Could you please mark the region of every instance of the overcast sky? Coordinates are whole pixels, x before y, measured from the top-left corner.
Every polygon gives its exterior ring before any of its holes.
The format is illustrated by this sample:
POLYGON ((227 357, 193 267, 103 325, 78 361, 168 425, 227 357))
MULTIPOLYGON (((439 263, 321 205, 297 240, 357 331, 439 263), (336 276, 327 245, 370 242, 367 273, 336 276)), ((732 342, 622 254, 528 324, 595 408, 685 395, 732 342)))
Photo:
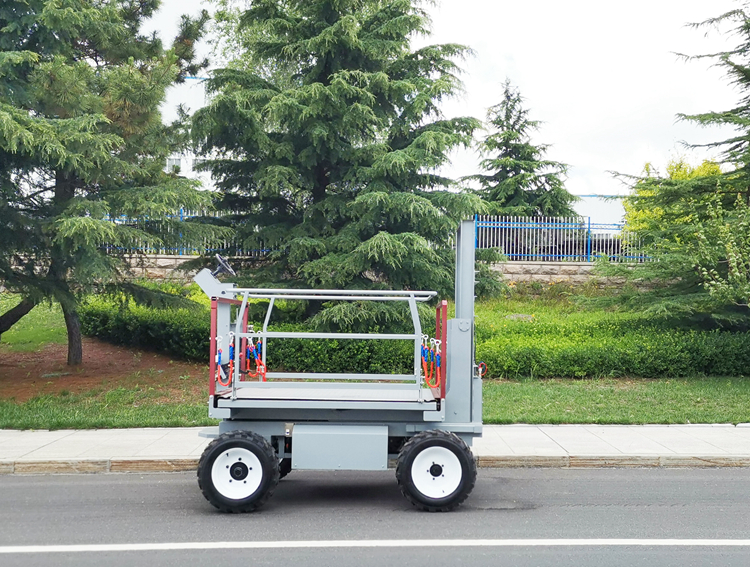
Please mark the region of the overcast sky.
MULTIPOLYGON (((532 119, 544 122, 532 141, 551 145, 547 157, 570 165, 566 188, 576 195, 610 195, 627 193, 627 187, 609 172, 639 174, 648 161, 662 171, 669 160, 683 155, 693 164, 716 153, 685 150, 680 141, 696 144, 724 139, 729 133, 677 121, 675 115, 728 109, 736 103, 739 94, 728 84, 722 72, 706 60, 685 62, 674 53, 699 54, 714 52, 732 45, 732 39, 725 34, 693 29, 685 25, 718 15, 740 4, 735 0, 631 0, 624 3, 601 0, 444 0, 430 10, 433 22, 433 35, 417 43, 461 43, 473 48, 475 55, 463 63, 465 91, 459 98, 443 105, 446 116, 469 115, 484 119, 487 107, 499 103, 502 83, 507 78, 519 88, 532 119)), ((166 38, 173 37, 179 13, 192 13, 211 5, 198 0, 163 0, 163 7, 153 24, 166 38)), ((619 222, 622 211, 618 204, 587 198, 576 209, 596 222, 619 222)), ((164 114, 168 116, 177 102, 185 102, 193 110, 203 102, 202 87, 196 81, 171 93, 164 114)), ((447 173, 458 176, 475 173, 479 159, 474 151, 457 152, 447 173)))

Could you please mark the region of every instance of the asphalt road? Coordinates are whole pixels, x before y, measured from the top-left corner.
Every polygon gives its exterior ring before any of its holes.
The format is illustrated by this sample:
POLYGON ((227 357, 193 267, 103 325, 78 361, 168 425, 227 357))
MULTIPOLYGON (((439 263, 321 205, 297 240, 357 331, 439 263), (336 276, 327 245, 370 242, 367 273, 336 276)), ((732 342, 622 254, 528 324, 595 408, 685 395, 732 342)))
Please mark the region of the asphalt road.
POLYGON ((369 567, 427 565, 432 567, 470 565, 556 566, 750 566, 750 469, 643 470, 482 469, 474 492, 459 510, 444 515, 416 512, 400 494, 393 473, 326 473, 294 472, 281 483, 269 503, 255 514, 233 515, 218 513, 200 494, 194 474, 37 476, 0 476, 0 566, 69 565, 227 566, 293 565, 369 567), (17 553, 18 546, 49 546, 83 544, 80 550, 51 553, 47 547, 35 548, 31 553, 17 553), (211 548, 211 542, 273 542, 271 546, 241 543, 244 549, 211 548), (132 549, 131 544, 173 544, 171 549, 132 549), (424 546, 425 540, 454 540, 443 547, 424 546), (126 543, 123 549, 89 547, 126 543), (384 540, 399 540, 404 547, 395 547, 384 540), (185 549, 187 542, 198 542, 197 549, 185 549), (747 540, 743 546, 721 540, 747 540))

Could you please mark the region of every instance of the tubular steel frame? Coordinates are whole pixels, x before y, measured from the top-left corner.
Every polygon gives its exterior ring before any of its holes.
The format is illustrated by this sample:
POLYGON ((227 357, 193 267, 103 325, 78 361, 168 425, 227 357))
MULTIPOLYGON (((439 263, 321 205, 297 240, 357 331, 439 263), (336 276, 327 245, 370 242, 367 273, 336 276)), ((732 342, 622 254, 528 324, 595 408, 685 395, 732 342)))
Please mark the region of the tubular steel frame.
MULTIPOLYGON (((258 339, 262 341, 261 361, 265 366, 267 358, 267 339, 286 339, 290 338, 313 339, 409 340, 414 342, 414 374, 378 374, 299 372, 266 372, 266 380, 314 380, 319 383, 307 382, 303 385, 306 390, 321 386, 320 382, 372 382, 375 387, 384 382, 412 383, 415 390, 422 387, 421 365, 421 351, 422 329, 417 310, 417 302, 426 302, 438 294, 431 291, 356 291, 232 288, 224 291, 234 298, 213 297, 211 309, 210 395, 215 395, 217 391, 216 384, 218 341, 219 334, 217 320, 220 308, 231 310, 231 306, 240 306, 235 320, 230 322, 234 343, 234 373, 231 379, 231 400, 238 400, 238 390, 255 387, 260 380, 242 380, 240 360, 249 339, 258 339), (380 301, 402 301, 408 304, 414 328, 414 333, 354 333, 269 331, 268 327, 276 299, 295 300, 380 301), (268 299, 269 303, 261 331, 248 331, 248 299, 268 299)), ((440 326, 440 316, 447 320, 447 301, 437 308, 438 324, 436 336, 446 344, 444 325, 440 326)), ((445 396, 444 379, 442 388, 431 390, 441 398, 445 396)))

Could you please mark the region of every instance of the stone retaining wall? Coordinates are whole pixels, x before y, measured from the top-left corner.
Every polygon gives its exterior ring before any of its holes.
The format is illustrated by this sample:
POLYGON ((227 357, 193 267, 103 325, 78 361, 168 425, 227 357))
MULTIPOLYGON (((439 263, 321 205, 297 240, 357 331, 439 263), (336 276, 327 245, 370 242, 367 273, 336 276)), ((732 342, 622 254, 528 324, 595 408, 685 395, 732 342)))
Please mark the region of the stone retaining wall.
POLYGON ((494 265, 492 269, 502 273, 506 281, 518 282, 567 283, 574 285, 582 285, 594 280, 603 285, 621 285, 623 282, 622 278, 604 278, 597 276, 593 273, 593 263, 585 262, 508 262, 494 265))
MULTIPOLYGON (((493 269, 501 273, 507 281, 520 282, 531 282, 554 283, 563 282, 575 285, 583 285, 595 278, 602 285, 617 285, 622 283, 619 278, 603 278, 593 275, 593 264, 586 262, 507 262, 494 265, 493 269)), ((151 279, 190 280, 196 271, 176 270, 184 262, 195 259, 197 256, 163 255, 150 255, 148 256, 134 256, 131 260, 133 274, 137 277, 145 277, 151 279)))
POLYGON ((133 256, 129 259, 132 273, 136 277, 141 278, 171 280, 190 280, 197 270, 187 271, 177 269, 180 265, 188 261, 196 259, 198 256, 186 255, 163 255, 158 255, 133 256))

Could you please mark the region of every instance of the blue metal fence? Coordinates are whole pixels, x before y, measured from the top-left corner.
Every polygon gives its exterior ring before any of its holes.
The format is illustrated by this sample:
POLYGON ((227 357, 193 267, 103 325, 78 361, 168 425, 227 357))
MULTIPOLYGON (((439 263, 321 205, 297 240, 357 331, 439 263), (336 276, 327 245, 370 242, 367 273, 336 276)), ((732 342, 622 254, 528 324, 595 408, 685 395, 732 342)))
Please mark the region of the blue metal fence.
POLYGON ((264 247, 248 249, 237 239, 218 242, 209 242, 203 239, 190 238, 172 227, 168 226, 164 228, 163 223, 172 220, 184 221, 195 217, 212 217, 217 218, 237 214, 237 211, 192 211, 181 208, 172 215, 165 215, 164 220, 154 221, 142 218, 132 219, 124 216, 116 217, 107 216, 107 220, 111 221, 117 224, 125 224, 138 228, 145 228, 146 224, 162 223, 159 232, 166 236, 167 245, 155 245, 147 241, 137 242, 127 248, 107 246, 107 250, 120 253, 132 254, 198 255, 207 252, 220 252, 227 255, 254 258, 265 257, 271 250, 264 247))
MULTIPOLYGON (((497 249, 511 261, 582 262, 591 262, 603 255, 615 262, 642 262, 648 259, 639 252, 639 243, 633 235, 625 230, 622 224, 593 223, 590 217, 523 217, 476 215, 476 245, 478 249, 497 249)), ((178 233, 171 241, 169 246, 156 247, 146 242, 136 243, 126 250, 118 249, 119 252, 132 253, 193 255, 216 249, 233 256, 262 257, 272 251, 262 246, 256 249, 246 249, 241 242, 231 241, 210 245, 206 242, 195 242, 178 233)), ((236 211, 188 211, 181 208, 172 216, 176 220, 183 221, 192 217, 209 216, 219 217, 236 214, 236 211)), ((149 221, 113 217, 112 222, 130 224, 135 227, 149 221)))
POLYGON ((593 223, 590 217, 521 217, 476 215, 476 244, 478 249, 498 249, 511 261, 591 262, 604 255, 614 262, 640 262, 647 259, 638 252, 639 244, 634 236, 625 230, 622 224, 593 223))

